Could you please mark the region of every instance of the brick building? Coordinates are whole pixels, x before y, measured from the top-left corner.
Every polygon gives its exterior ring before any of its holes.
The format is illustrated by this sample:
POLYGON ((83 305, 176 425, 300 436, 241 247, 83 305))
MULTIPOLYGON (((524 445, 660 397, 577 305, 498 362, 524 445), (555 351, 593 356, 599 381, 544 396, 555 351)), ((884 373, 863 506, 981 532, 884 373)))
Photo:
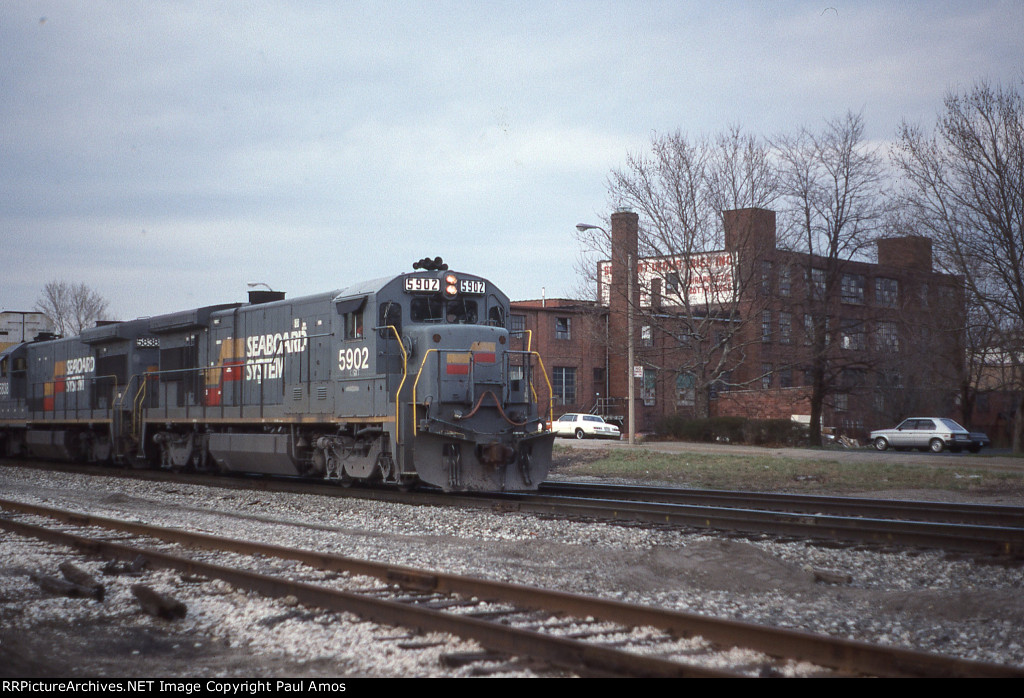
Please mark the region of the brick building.
POLYGON ((911 414, 956 415, 955 398, 962 378, 963 350, 960 340, 964 305, 959 278, 933 271, 930 239, 912 236, 878 240, 877 262, 847 261, 830 266, 827 259, 777 248, 774 212, 760 208, 725 212, 724 250, 643 258, 638 256, 638 216, 630 211, 612 214, 612 258, 599 264, 597 301, 546 300, 513 302, 512 329, 530 330, 531 347, 541 354, 554 388, 555 412, 594 411, 622 416, 631 380, 636 397, 638 431, 651 431, 659 418, 679 412, 692 415, 738 415, 759 418, 809 419, 813 365, 823 365, 828 386, 821 421, 855 437, 911 414), (630 305, 634 315, 634 371, 627 366, 627 325, 630 305), (636 274, 631 304, 627 271, 635 259, 636 274), (815 351, 826 360, 814 362, 815 351))

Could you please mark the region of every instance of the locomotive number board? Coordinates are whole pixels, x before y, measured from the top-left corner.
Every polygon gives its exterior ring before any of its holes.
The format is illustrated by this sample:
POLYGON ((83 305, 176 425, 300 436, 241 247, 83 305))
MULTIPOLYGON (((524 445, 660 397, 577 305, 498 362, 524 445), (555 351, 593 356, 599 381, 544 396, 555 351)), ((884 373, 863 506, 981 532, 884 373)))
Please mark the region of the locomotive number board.
POLYGON ((404 281, 404 290, 407 292, 439 292, 441 288, 441 282, 439 278, 407 277, 404 281))
POLYGON ((459 290, 461 294, 476 294, 481 295, 485 293, 485 282, 480 280, 460 279, 459 290))

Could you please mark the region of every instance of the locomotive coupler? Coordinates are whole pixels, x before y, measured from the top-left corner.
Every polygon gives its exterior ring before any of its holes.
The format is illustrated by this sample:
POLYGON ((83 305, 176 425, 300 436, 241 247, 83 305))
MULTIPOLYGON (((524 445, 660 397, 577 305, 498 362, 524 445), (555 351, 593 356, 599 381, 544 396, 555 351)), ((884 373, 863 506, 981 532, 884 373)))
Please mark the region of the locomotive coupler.
POLYGON ((477 447, 477 457, 480 462, 492 466, 498 466, 507 465, 515 461, 515 450, 510 446, 497 442, 492 442, 487 444, 482 444, 477 447))

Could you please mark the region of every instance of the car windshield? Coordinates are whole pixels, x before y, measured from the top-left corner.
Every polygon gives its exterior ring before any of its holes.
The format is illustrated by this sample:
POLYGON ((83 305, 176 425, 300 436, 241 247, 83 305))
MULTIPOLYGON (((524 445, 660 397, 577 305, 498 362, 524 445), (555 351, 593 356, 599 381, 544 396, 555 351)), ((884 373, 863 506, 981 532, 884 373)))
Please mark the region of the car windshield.
POLYGON ((949 429, 953 430, 962 431, 967 431, 963 426, 951 419, 942 418, 940 421, 949 429))
POLYGON ((592 416, 588 415, 583 417, 584 421, 596 422, 600 423, 604 423, 604 421, 601 417, 597 416, 592 416))

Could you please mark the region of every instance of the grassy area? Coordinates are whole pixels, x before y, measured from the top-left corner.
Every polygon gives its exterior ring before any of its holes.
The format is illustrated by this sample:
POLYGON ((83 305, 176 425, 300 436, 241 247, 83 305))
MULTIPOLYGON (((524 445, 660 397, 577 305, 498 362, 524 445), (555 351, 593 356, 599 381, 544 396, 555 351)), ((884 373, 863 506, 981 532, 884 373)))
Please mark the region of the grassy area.
POLYGON ((703 453, 659 453, 640 448, 634 450, 618 449, 581 450, 555 445, 555 475, 589 476, 605 478, 618 478, 701 488, 832 493, 892 490, 948 490, 981 494, 1024 494, 1024 474, 997 469, 987 469, 979 462, 964 463, 964 467, 938 467, 924 464, 841 462, 823 450, 819 458, 789 458, 766 454, 761 456, 703 453))

